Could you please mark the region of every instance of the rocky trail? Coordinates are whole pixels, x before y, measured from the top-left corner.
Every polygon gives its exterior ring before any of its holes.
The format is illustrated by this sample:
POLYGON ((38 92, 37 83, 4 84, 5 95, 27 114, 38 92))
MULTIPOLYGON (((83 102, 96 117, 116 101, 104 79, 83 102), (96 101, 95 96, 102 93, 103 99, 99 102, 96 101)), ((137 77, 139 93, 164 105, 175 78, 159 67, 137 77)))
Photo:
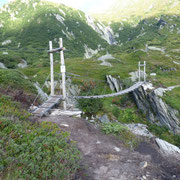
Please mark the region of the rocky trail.
POLYGON ((75 118, 65 115, 58 115, 52 116, 52 115, 48 117, 38 118, 37 121, 40 122, 44 121, 57 123, 60 128, 71 133, 71 139, 77 142, 78 149, 80 150, 82 154, 81 167, 78 171, 74 179, 75 180, 147 180, 180 180, 180 164, 177 159, 163 157, 160 153, 157 146, 153 140, 153 137, 149 140, 143 140, 135 150, 131 150, 123 145, 116 137, 108 135, 104 135, 95 124, 90 123, 84 119, 80 118, 75 118))

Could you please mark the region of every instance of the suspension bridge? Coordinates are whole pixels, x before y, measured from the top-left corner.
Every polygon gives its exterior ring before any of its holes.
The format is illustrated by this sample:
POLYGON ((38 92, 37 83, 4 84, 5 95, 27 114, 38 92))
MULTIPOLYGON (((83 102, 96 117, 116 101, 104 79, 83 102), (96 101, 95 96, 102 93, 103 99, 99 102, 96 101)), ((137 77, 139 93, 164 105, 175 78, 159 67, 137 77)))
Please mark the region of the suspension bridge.
MULTIPOLYGON (((81 99, 98 99, 114 97, 126 94, 131 92, 143 85, 146 80, 146 63, 145 61, 142 65, 139 61, 138 68, 138 82, 137 82, 133 85, 132 86, 120 91, 113 93, 102 94, 94 95, 84 95, 82 96, 78 94, 81 92, 77 92, 76 95, 68 95, 67 91, 66 78, 72 78, 72 76, 76 76, 81 77, 80 75, 76 75, 72 73, 66 73, 66 70, 64 58, 64 52, 65 48, 63 48, 63 44, 62 37, 61 39, 60 37, 59 42, 60 47, 55 49, 53 49, 52 45, 52 41, 49 42, 49 50, 47 51, 50 55, 50 75, 51 93, 48 99, 41 105, 32 112, 33 115, 41 117, 45 115, 53 108, 58 104, 63 101, 63 109, 66 110, 67 108, 67 100, 70 99, 76 100, 81 99), (55 89, 54 72, 54 68, 53 53, 57 52, 61 53, 60 54, 60 65, 61 63, 60 69, 61 73, 59 75, 61 76, 61 80, 59 85, 62 90, 62 95, 55 95, 55 89), (143 74, 144 78, 142 82, 141 79, 141 67, 144 67, 143 74)), ((36 101, 39 95, 39 93, 35 99, 36 101)))

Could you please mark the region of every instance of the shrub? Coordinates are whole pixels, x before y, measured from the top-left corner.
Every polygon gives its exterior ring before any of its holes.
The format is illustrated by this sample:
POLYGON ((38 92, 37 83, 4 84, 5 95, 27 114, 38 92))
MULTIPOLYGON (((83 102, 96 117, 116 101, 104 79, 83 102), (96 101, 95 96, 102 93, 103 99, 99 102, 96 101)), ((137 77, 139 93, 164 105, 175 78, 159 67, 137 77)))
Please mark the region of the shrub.
POLYGON ((26 120, 30 115, 31 114, 26 111, 27 110, 22 109, 20 103, 12 101, 11 97, 9 96, 1 95, 0 93, 0 117, 10 118, 13 119, 26 120))
POLYGON ((169 132, 168 128, 164 126, 159 126, 155 124, 148 123, 148 130, 157 136, 161 139, 165 140, 166 141, 179 147, 180 147, 180 136, 179 134, 175 135, 169 132))
MULTIPOLYGON (((90 117, 94 116, 102 109, 103 105, 102 100, 100 99, 79 99, 78 102, 78 108, 79 108, 84 112, 86 116, 90 118, 90 117)), ((88 82, 85 82, 81 88, 81 90, 80 95, 83 96, 97 95, 98 94, 98 90, 95 83, 92 81, 88 82)))
POLYGON ((139 140, 138 140, 136 136, 129 131, 127 127, 120 125, 122 124, 116 123, 103 123, 101 127, 102 131, 106 134, 112 134, 116 136, 127 146, 133 148, 137 146, 139 140))
POLYGON ((130 123, 135 122, 133 123, 138 122, 139 122, 138 117, 136 113, 133 109, 129 108, 125 109, 121 109, 119 110, 119 114, 118 121, 122 123, 130 123))
POLYGON ((27 122, 23 121, 19 121, 13 122, 12 120, 4 119, 0 119, 0 157, 1 155, 0 164, 0 177, 3 179, 61 179, 70 179, 75 172, 78 167, 79 156, 79 152, 72 141, 69 140, 69 134, 60 130, 56 124, 48 123, 45 122, 40 125, 34 124, 27 122))

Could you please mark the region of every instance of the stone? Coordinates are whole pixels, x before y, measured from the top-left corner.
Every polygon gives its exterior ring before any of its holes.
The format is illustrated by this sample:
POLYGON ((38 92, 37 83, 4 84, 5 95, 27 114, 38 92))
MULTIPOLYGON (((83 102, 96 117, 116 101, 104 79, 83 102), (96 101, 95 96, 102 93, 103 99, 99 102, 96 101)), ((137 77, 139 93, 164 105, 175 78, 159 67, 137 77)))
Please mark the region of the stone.
POLYGON ((123 86, 120 80, 120 77, 116 78, 115 78, 110 75, 106 75, 106 78, 109 85, 112 91, 114 91, 118 92, 124 88, 121 86, 123 86))
POLYGON ((167 155, 179 156, 180 158, 180 149, 178 147, 167 142, 158 138, 155 139, 155 140, 161 151, 167 155))
POLYGON ((121 150, 120 148, 116 147, 114 147, 114 150, 118 152, 122 151, 121 150))
POLYGON ((5 64, 0 62, 0 68, 5 69, 7 69, 5 65, 3 65, 5 64))
POLYGON ((133 134, 142 136, 149 137, 150 138, 155 136, 147 130, 147 125, 138 123, 139 124, 135 124, 131 123, 133 124, 125 124, 126 128, 127 126, 128 128, 133 134))
POLYGON ((158 74, 154 73, 151 73, 150 76, 156 76, 158 74))
POLYGON ((110 121, 106 113, 105 115, 104 115, 100 117, 99 116, 99 121, 102 123, 109 123, 110 121))
POLYGON ((134 98, 139 110, 140 110, 144 113, 142 114, 146 114, 147 118, 150 122, 155 123, 158 125, 162 126, 166 126, 171 132, 176 133, 180 133, 180 126, 179 128, 180 122, 178 118, 178 111, 172 108, 162 100, 163 93, 168 90, 170 90, 173 88, 166 88, 168 89, 160 88, 156 89, 149 93, 148 94, 142 86, 141 87, 133 91, 134 98))
POLYGON ((26 68, 27 66, 27 62, 23 59, 20 61, 22 62, 17 65, 19 69, 20 68, 26 68))
POLYGON ((148 165, 147 161, 142 162, 140 163, 140 167, 141 169, 145 169, 148 165))
POLYGON ((60 124, 60 126, 65 127, 69 127, 69 125, 67 124, 60 124))

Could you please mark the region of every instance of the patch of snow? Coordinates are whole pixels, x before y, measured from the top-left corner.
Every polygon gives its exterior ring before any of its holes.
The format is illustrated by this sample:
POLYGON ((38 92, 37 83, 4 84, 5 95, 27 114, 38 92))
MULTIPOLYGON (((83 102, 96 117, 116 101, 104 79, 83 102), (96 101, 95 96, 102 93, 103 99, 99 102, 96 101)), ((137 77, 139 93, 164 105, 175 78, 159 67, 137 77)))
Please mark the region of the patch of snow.
POLYGON ((61 16, 58 14, 54 14, 54 15, 59 22, 61 22, 61 25, 62 23, 65 27, 64 21, 65 19, 61 16))
POLYGON ((179 65, 180 65, 180 62, 174 61, 173 62, 174 64, 179 65))
POLYGON ((65 17, 66 15, 66 13, 61 9, 59 9, 59 12, 63 14, 65 17))
POLYGON ((112 67, 112 64, 106 61, 103 62, 99 65, 105 66, 112 67))
POLYGON ((4 64, 0 62, 0 68, 3 69, 7 69, 5 65, 4 64))
POLYGON ((3 42, 2 41, 2 46, 10 44, 12 41, 11 40, 7 40, 3 42))
POLYGON ((110 59, 115 59, 112 55, 107 53, 107 54, 98 58, 98 60, 103 61, 110 59))
POLYGON ((26 68, 27 66, 27 62, 23 59, 20 61, 22 62, 17 65, 19 69, 20 68, 26 68))
POLYGON ((153 46, 148 46, 148 49, 151 50, 155 51, 159 51, 163 53, 165 53, 165 48, 160 48, 153 46))
POLYGON ((90 48, 87 48, 89 47, 85 44, 84 46, 85 50, 85 54, 84 55, 86 59, 88 59, 92 57, 99 52, 98 51, 97 49, 95 50, 94 50, 90 48))
POLYGON ((108 66, 111 67, 112 66, 111 63, 110 63, 105 60, 115 59, 112 55, 107 53, 107 54, 98 58, 99 61, 103 61, 102 62, 100 65, 108 66))
POLYGON ((151 138, 155 136, 154 135, 148 131, 147 126, 148 125, 142 124, 138 124, 140 123, 136 124, 132 123, 134 124, 122 124, 125 125, 127 128, 128 126, 128 128, 133 134, 147 137, 151 138))
POLYGON ((5 55, 8 55, 8 52, 4 52, 1 54, 5 55))

